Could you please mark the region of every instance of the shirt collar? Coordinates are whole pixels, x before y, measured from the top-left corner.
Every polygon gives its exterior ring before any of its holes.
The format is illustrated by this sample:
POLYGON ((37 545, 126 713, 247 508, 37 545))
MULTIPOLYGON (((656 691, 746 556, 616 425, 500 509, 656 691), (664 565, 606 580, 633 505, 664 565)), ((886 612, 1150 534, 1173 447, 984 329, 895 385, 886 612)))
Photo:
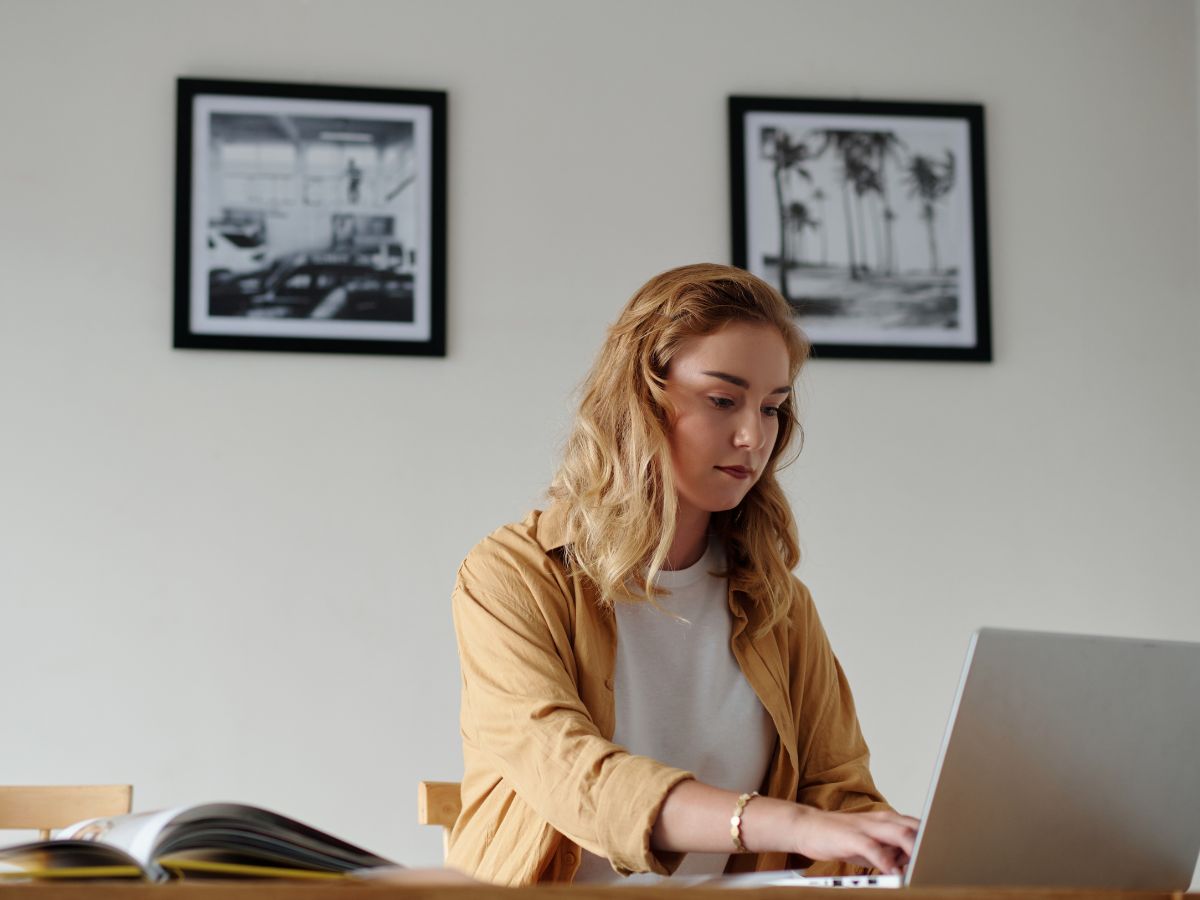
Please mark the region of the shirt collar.
POLYGON ((536 534, 538 543, 547 551, 558 549, 566 546, 569 542, 566 534, 567 516, 567 506, 561 502, 553 501, 547 509, 540 514, 536 526, 536 534))
MULTIPOLYGON (((566 504, 558 501, 552 501, 546 510, 541 512, 536 523, 536 540, 547 552, 563 548, 570 542, 566 532, 568 511, 566 504)), ((750 624, 747 620, 755 618, 753 614, 755 605, 741 590, 731 590, 728 599, 729 607, 734 616, 742 622, 735 624, 735 631, 740 631, 750 624)))

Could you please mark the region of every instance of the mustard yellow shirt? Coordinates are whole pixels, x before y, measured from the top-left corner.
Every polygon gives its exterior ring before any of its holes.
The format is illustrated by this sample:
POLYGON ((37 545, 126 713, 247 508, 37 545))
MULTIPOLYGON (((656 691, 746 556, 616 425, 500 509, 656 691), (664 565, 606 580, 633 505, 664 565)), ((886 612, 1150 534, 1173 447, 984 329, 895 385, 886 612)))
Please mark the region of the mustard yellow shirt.
MULTIPOLYGON (((571 881, 579 866, 581 847, 609 859, 618 872, 673 872, 683 855, 651 850, 649 836, 668 791, 692 774, 625 750, 611 741, 615 726, 613 687, 616 641, 615 617, 599 605, 594 584, 565 570, 562 509, 554 506, 495 532, 473 549, 460 568, 452 599, 462 672, 461 728, 464 760, 461 813, 451 834, 447 863, 485 881, 508 885, 571 881)), ((809 592, 799 581, 790 617, 762 636, 754 637, 761 613, 751 597, 730 590, 733 656, 774 723, 778 738, 761 793, 829 810, 889 809, 874 785, 849 686, 822 627, 809 592)), ((733 855, 727 872, 807 866, 809 860, 773 853, 733 855)), ((842 864, 816 863, 813 873, 858 871, 842 864)))

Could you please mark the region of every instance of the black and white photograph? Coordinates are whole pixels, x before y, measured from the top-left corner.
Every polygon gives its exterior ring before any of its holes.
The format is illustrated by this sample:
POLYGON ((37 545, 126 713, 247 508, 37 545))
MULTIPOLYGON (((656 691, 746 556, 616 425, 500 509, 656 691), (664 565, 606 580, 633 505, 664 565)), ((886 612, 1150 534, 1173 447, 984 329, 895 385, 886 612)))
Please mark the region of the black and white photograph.
POLYGON ((733 263, 761 277, 781 290, 813 344, 815 357, 991 361, 989 273, 982 105, 734 96, 729 101, 733 263))
POLYGON ((175 347, 443 356, 445 352, 445 93, 436 91, 178 79, 175 347))

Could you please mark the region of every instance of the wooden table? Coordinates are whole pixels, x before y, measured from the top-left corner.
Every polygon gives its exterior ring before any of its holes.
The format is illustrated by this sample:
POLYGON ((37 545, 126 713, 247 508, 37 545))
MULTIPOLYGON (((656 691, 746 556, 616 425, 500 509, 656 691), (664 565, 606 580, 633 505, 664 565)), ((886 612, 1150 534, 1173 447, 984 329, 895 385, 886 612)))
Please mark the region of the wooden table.
POLYGON ((237 881, 197 881, 156 885, 139 883, 87 882, 54 882, 0 885, 0 900, 198 900, 720 900, 780 900, 802 896, 806 900, 831 900, 851 895, 885 900, 889 895, 908 900, 1098 900, 1180 900, 1187 895, 1180 893, 1017 888, 926 888, 891 891, 876 889, 839 889, 771 887, 726 892, 709 887, 638 886, 630 887, 560 886, 504 888, 481 885, 388 884, 353 882, 319 883, 241 880, 237 881))

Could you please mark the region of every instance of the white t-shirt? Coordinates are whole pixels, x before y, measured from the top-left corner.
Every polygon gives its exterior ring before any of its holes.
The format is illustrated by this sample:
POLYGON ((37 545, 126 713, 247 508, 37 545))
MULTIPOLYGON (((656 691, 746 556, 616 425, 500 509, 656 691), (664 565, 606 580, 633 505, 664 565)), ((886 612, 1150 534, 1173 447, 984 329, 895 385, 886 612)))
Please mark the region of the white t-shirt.
MULTIPOLYGON (((659 610, 647 602, 616 604, 617 642, 614 679, 615 723, 614 742, 630 751, 694 773, 701 782, 740 793, 759 789, 765 777, 777 735, 768 714, 740 669, 731 650, 731 616, 727 599, 727 579, 709 574, 724 569, 724 553, 714 540, 700 561, 685 570, 661 572, 658 583, 671 593, 658 599, 659 610)), ((661 881, 663 877, 648 872, 624 878, 612 870, 609 860, 585 851, 575 883, 629 883, 661 881)), ((676 875, 720 874, 728 861, 728 853, 690 853, 676 871, 676 875)))

